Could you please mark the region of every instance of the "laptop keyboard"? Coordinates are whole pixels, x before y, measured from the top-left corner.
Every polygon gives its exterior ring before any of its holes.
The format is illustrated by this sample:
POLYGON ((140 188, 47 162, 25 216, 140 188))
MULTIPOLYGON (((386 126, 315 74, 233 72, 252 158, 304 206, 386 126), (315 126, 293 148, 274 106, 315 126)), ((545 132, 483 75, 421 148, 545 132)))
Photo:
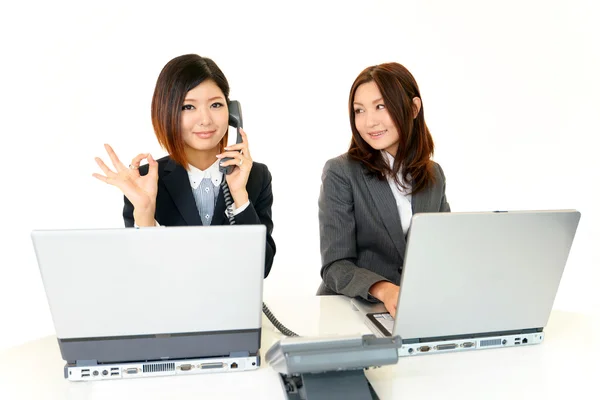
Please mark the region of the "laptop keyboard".
POLYGON ((373 315, 376 320, 388 331, 389 335, 391 335, 393 331, 394 320, 392 316, 388 313, 375 313, 373 315))

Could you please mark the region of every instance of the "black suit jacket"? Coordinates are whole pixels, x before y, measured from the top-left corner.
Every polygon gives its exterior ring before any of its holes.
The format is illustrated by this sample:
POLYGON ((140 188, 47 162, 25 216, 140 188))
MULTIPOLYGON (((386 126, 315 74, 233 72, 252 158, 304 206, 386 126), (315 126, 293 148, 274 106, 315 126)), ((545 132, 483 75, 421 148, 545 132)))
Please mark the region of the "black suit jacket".
MULTIPOLYGON (((187 171, 167 156, 158 160, 158 190, 156 204, 155 219, 162 226, 202 226, 202 222, 194 199, 187 171)), ((272 234, 273 226, 271 208, 273 201, 271 182, 271 175, 266 165, 254 162, 249 177, 246 187, 248 193, 250 204, 245 210, 234 217, 237 225, 251 224, 261 224, 266 226, 267 231, 265 261, 265 277, 269 274, 273 261, 276 249, 272 234)), ((218 196, 211 225, 228 225, 229 222, 225 214, 226 205, 222 191, 220 189, 218 196)), ((128 199, 124 196, 124 203, 123 216, 126 227, 134 227, 133 213, 134 207, 128 199)), ((148 171, 148 164, 139 168, 140 175, 146 175, 148 171)))

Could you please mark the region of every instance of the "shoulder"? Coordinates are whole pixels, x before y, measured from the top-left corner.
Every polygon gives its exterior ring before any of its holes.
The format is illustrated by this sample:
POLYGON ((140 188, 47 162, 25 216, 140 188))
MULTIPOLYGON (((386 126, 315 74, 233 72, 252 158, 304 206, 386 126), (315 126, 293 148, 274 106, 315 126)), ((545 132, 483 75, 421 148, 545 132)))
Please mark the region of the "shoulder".
POLYGON ((251 170, 250 175, 255 174, 263 176, 266 174, 270 174, 269 170, 266 164, 253 161, 251 170))
POLYGON ((249 175, 248 180, 248 185, 257 186, 263 188, 267 186, 271 183, 272 177, 270 172, 266 164, 260 163, 253 160, 252 168, 249 175))
POLYGON ((439 164, 434 161, 432 161, 433 169, 435 176, 436 182, 441 182, 441 183, 445 182, 445 175, 442 168, 440 164, 439 164))
POLYGON ((348 153, 344 153, 336 157, 327 160, 324 166, 323 170, 323 174, 332 173, 339 175, 346 176, 353 176, 364 173, 364 168, 362 164, 356 160, 352 159, 348 153))

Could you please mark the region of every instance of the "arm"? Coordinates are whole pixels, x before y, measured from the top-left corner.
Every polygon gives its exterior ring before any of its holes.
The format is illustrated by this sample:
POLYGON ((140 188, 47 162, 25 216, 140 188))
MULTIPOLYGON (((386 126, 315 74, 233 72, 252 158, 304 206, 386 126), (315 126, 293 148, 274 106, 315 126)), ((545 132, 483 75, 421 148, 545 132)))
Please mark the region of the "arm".
POLYGON ((272 179, 271 174, 265 166, 262 180, 263 184, 256 202, 250 202, 246 208, 235 216, 236 224, 261 224, 266 226, 267 234, 266 241, 265 264, 264 277, 267 277, 271 269, 276 249, 274 241, 272 237, 273 225, 271 208, 273 201, 272 187, 271 183, 272 179))
POLYGON ((369 288, 378 281, 387 281, 385 278, 367 269, 359 267, 355 264, 358 250, 356 240, 356 227, 354 213, 354 202, 350 183, 341 166, 335 164, 335 160, 329 160, 323 169, 321 190, 319 198, 319 221, 322 265, 321 276, 326 286, 338 293, 351 297, 360 297, 373 301, 373 297, 369 295, 369 288))
POLYGON ((442 212, 450 212, 451 210, 445 194, 446 184, 446 180, 445 175, 441 167, 441 166, 438 165, 439 170, 442 180, 442 198, 440 203, 440 207, 439 211, 442 212))

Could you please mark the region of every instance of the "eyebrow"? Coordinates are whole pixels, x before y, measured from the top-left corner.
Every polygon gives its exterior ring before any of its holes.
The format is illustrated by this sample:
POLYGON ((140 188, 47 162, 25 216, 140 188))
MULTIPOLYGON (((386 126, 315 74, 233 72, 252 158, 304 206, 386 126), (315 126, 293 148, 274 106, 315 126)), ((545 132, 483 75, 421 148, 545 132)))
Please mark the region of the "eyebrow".
MULTIPOLYGON (((208 99, 209 103, 211 101, 221 99, 219 100, 223 100, 225 99, 221 96, 216 96, 208 99)), ((196 102, 199 100, 192 98, 185 98, 184 101, 192 102, 196 102)))
MULTIPOLYGON (((374 104, 383 100, 383 98, 379 98, 375 100, 372 103, 374 104)), ((361 106, 364 104, 357 102, 352 103, 355 105, 359 105, 361 106)))

